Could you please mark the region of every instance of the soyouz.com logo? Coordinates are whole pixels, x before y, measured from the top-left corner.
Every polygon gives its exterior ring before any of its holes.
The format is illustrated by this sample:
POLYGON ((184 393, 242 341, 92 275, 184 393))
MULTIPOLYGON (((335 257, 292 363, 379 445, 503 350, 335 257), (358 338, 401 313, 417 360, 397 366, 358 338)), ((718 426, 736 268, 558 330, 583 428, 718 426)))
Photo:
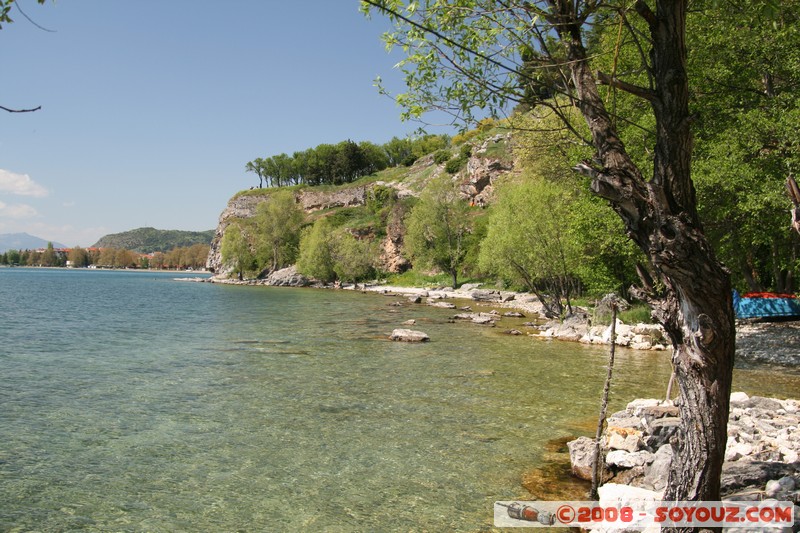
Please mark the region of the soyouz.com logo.
POLYGON ((689 502, 645 501, 646 500, 621 502, 613 505, 602 505, 595 501, 497 501, 494 506, 494 526, 499 527, 583 527, 588 528, 602 526, 608 527, 643 528, 653 525, 681 527, 741 527, 772 528, 791 527, 794 523, 794 504, 789 502, 765 501, 761 502, 705 501, 689 502))

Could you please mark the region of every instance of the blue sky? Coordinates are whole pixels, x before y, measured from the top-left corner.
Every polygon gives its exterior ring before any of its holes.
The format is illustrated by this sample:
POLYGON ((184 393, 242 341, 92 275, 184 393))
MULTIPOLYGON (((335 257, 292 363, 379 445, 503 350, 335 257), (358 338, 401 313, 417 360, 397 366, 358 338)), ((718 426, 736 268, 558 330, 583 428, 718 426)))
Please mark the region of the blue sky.
MULTIPOLYGON (((379 95, 373 84, 377 75, 391 88, 401 88, 400 73, 392 67, 401 57, 387 54, 380 38, 388 23, 379 17, 368 20, 358 10, 358 0, 234 0, 225 2, 201 0, 59 0, 40 5, 33 0, 17 0, 26 14, 51 33, 36 28, 15 8, 11 13, 14 23, 0 29, 0 48, 3 52, 0 105, 13 108, 43 107, 35 113, 10 114, 0 111, 0 233, 24 232, 69 245, 91 246, 100 236, 149 225, 161 229, 204 230, 214 228, 225 203, 234 193, 257 183, 255 175, 244 173, 244 165, 252 159, 344 140, 383 142, 415 131, 420 124, 399 121, 400 110, 390 98, 379 95)), ((448 129, 428 129, 436 133, 453 133, 448 129)))

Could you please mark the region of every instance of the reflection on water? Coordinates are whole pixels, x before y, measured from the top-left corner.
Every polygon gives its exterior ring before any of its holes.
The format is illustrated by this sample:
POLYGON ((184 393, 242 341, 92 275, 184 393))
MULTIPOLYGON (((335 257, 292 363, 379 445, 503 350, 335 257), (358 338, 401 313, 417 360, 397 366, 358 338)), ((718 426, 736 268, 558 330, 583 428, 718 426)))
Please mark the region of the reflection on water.
MULTIPOLYGON (((0 270, 0 297, 11 304, 0 309, 3 344, 0 351, 0 530, 172 531, 177 530, 475 531, 491 527, 492 502, 532 494, 542 498, 557 494, 544 485, 563 470, 563 441, 575 435, 593 433, 607 356, 604 348, 501 335, 500 330, 447 322, 452 311, 416 306, 390 307, 386 297, 342 292, 221 286, 173 282, 169 276, 138 273, 0 270), (411 318, 433 339, 427 344, 394 343, 385 339, 390 330, 411 318)), ((621 409, 633 397, 663 395, 670 371, 667 353, 619 350, 610 409, 621 409)), ((736 372, 736 389, 786 397, 799 390, 799 376, 753 369, 736 372)))

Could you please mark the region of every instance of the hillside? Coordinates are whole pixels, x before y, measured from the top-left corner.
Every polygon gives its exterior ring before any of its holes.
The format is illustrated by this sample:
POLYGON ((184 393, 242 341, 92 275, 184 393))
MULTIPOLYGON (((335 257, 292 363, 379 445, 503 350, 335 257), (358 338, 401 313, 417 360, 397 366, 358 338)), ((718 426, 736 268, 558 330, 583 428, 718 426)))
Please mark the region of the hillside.
MULTIPOLYGON (((269 201, 273 195, 282 191, 291 191, 305 218, 304 224, 310 227, 318 218, 327 218, 333 227, 372 241, 376 244, 377 262, 382 272, 399 273, 409 268, 410 264, 403 256, 403 241, 405 230, 402 220, 428 185, 439 177, 448 176, 457 184, 463 200, 478 208, 488 206, 494 200, 495 186, 514 171, 510 134, 505 129, 497 128, 474 134, 469 140, 472 155, 460 156, 465 141, 446 150, 447 156, 437 163, 435 152, 424 155, 409 166, 398 165, 346 184, 257 188, 239 192, 231 198, 221 214, 208 258, 207 269, 225 276, 231 268, 223 263, 221 249, 226 229, 232 222, 238 225, 252 223, 258 206, 269 201), (450 160, 456 163, 452 173, 445 168, 450 160)), ((478 215, 486 213, 479 210, 478 215)))
POLYGON ((24 233, 13 233, 11 234, 0 234, 0 254, 10 250, 33 250, 47 247, 49 241, 56 248, 67 248, 62 244, 44 239, 24 233))
POLYGON ((140 253, 166 252, 178 247, 185 247, 197 244, 209 244, 214 236, 214 230, 199 232, 175 230, 160 230, 150 227, 146 227, 104 236, 92 246, 96 248, 117 248, 130 250, 140 253))

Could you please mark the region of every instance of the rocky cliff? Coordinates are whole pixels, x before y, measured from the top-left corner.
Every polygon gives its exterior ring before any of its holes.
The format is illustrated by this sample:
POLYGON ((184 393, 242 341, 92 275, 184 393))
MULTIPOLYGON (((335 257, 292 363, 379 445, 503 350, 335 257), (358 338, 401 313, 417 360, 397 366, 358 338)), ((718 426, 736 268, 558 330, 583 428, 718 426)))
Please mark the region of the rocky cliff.
MULTIPOLYGON (((444 173, 444 165, 435 163, 433 156, 429 155, 420 159, 400 178, 378 181, 364 185, 356 185, 329 190, 318 188, 301 189, 295 193, 295 199, 307 214, 322 210, 357 207, 366 205, 371 189, 378 187, 388 187, 394 190, 397 197, 419 196, 429 181, 444 173)), ((489 155, 493 146, 510 141, 510 134, 495 136, 474 147, 473 152, 464 169, 452 177, 454 182, 458 183, 463 197, 474 205, 484 206, 492 202, 495 182, 513 170, 513 165, 505 158, 496 158, 489 155)), ((262 189, 240 193, 231 198, 221 215, 212 241, 206 267, 220 277, 228 274, 221 260, 221 243, 225 230, 232 221, 238 219, 248 219, 254 216, 258 205, 269 200, 272 189, 262 189)), ((390 272, 400 272, 411 266, 402 254, 404 229, 403 218, 406 213, 401 209, 394 209, 388 218, 385 237, 380 246, 381 254, 380 260, 383 270, 390 272)))
MULTIPOLYGON (((262 189, 255 193, 238 194, 231 198, 219 218, 206 265, 207 269, 219 275, 225 275, 221 257, 221 243, 225 230, 232 221, 238 219, 248 219, 254 216, 258 205, 270 199, 270 189, 262 189)), ((325 191, 312 189, 302 190, 295 194, 295 200, 303 209, 307 213, 325 209, 363 206, 366 202, 367 192, 370 186, 356 186, 332 191, 325 191)))

